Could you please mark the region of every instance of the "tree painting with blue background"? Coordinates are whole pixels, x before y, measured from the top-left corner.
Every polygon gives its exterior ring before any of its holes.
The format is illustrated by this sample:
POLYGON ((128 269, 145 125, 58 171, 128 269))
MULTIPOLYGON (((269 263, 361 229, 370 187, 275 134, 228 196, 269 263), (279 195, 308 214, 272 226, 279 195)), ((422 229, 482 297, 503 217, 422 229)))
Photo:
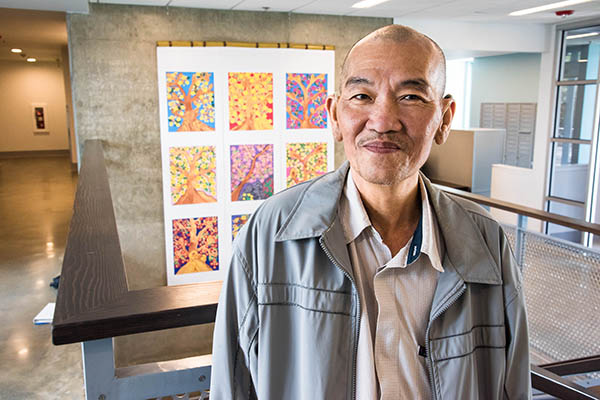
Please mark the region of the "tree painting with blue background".
POLYGON ((215 131, 215 110, 214 87, 214 77, 212 72, 166 72, 167 84, 168 126, 169 132, 176 132, 215 131))

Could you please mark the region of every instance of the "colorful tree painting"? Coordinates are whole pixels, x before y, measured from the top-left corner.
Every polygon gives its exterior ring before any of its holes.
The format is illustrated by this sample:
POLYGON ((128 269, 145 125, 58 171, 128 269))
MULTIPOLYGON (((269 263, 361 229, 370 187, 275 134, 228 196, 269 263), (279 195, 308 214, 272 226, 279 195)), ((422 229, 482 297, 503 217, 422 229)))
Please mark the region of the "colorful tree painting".
POLYGON ((289 187, 316 177, 322 175, 327 172, 327 143, 287 143, 286 162, 287 188, 289 187))
POLYGON ((286 125, 288 129, 306 129, 327 128, 327 122, 326 100, 327 96, 327 74, 313 74, 287 73, 286 91, 287 95, 286 103, 287 119, 286 125))
POLYGON ((232 201, 258 200, 270 197, 273 193, 273 144, 252 144, 250 145, 233 145, 230 147, 231 163, 231 197, 232 201))
POLYGON ((169 132, 182 131, 215 131, 215 123, 214 79, 213 73, 205 72, 167 72, 167 89, 168 123, 169 132))
POLYGON ((215 271, 219 269, 218 254, 218 222, 217 217, 203 217, 195 218, 177 219, 173 220, 173 240, 174 262, 174 273, 178 275, 190 273, 215 271))
POLYGON ((228 73, 229 91, 229 120, 230 130, 240 131, 241 130, 269 130, 273 129, 273 77, 272 73, 228 73))
POLYGON ((241 214, 237 215, 232 215, 231 220, 232 218, 232 241, 236 237, 239 231, 248 220, 250 216, 250 214, 241 214))
POLYGON ((216 202, 216 159, 214 146, 196 146, 194 147, 173 147, 169 148, 170 156, 171 193, 172 203, 175 205, 205 203, 216 202))

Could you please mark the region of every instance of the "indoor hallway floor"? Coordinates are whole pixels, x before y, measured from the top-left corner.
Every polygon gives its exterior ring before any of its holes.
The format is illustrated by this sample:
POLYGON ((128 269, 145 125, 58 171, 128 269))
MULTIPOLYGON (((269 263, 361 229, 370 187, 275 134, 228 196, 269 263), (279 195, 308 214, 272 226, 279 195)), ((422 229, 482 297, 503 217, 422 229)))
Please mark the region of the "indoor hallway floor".
POLYGON ((54 346, 51 341, 51 325, 34 325, 31 320, 47 303, 55 301, 57 291, 49 286, 50 281, 60 273, 61 266, 73 204, 77 178, 67 157, 45 157, 41 158, 26 158, 0 159, 0 314, 2 318, 0 325, 0 365, 4 366, 0 378, 0 399, 12 400, 29 399, 84 399, 82 369, 81 346, 77 344, 54 346))

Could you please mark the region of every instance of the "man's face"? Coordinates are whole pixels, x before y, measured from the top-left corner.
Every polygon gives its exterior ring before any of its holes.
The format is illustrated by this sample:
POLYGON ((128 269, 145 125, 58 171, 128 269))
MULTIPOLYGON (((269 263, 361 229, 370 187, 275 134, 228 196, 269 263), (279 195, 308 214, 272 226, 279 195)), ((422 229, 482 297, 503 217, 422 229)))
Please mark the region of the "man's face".
POLYGON ((454 107, 452 99, 442 100, 441 88, 443 79, 439 56, 430 44, 415 40, 399 43, 390 40, 377 39, 359 43, 349 54, 339 96, 327 99, 335 140, 343 142, 345 152, 353 170, 364 180, 378 185, 393 185, 415 175, 428 157, 433 140, 441 144, 447 137, 454 107))

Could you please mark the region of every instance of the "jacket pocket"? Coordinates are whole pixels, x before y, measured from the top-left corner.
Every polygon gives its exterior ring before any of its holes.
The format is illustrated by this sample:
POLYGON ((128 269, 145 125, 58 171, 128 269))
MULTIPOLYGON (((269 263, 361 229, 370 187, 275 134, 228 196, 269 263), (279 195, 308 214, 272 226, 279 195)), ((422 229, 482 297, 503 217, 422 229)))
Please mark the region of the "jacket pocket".
POLYGON ((285 305, 310 311, 345 315, 350 316, 352 305, 350 294, 345 292, 314 288, 306 287, 298 284, 286 283, 260 283, 257 288, 258 302, 258 306, 277 305, 285 305))
POLYGON ((460 398, 493 400, 502 398, 505 369, 505 363, 506 334, 504 325, 479 325, 464 333, 437 338, 432 338, 430 342, 431 358, 435 384, 444 399, 455 399, 460 398))
POLYGON ((286 399, 347 400, 350 396, 350 383, 352 379, 353 332, 354 318, 350 316, 353 303, 349 294, 342 292, 307 287, 296 284, 288 284, 269 283, 257 285, 258 311, 261 326, 258 335, 258 384, 257 395, 259 399, 286 399))

